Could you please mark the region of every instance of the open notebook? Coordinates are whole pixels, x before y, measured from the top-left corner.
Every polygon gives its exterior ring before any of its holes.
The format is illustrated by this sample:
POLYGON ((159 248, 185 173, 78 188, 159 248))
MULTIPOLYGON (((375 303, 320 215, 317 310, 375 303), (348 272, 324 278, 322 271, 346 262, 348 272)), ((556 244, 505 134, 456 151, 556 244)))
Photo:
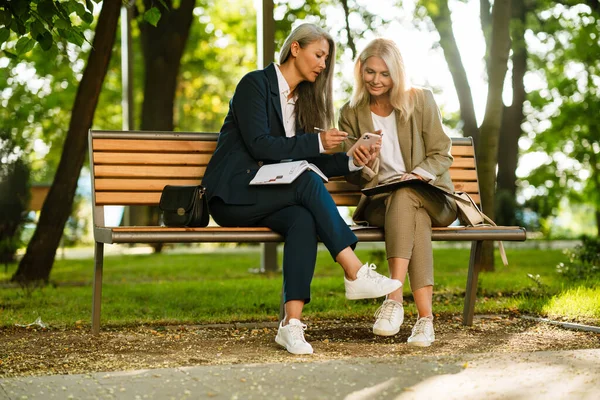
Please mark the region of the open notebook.
POLYGON ((322 171, 315 165, 305 160, 301 160, 299 161, 283 162, 279 163, 263 165, 258 171, 255 177, 250 181, 250 185, 288 184, 292 182, 305 171, 309 170, 316 173, 327 183, 328 179, 322 171))

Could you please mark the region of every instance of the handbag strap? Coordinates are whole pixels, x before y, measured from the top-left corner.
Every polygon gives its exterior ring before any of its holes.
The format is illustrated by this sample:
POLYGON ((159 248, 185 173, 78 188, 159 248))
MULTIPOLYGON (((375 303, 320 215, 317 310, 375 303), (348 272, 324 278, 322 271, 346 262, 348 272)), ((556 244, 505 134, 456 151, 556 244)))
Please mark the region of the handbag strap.
MULTIPOLYGON (((488 224, 492 226, 497 226, 497 225, 494 221, 481 211, 472 198, 468 193, 464 192, 462 192, 469 200, 473 206, 477 209, 483 218, 484 221, 488 224)), ((504 266, 508 266, 508 262, 504 246, 502 241, 498 241, 499 250, 502 261, 504 265, 504 266)))

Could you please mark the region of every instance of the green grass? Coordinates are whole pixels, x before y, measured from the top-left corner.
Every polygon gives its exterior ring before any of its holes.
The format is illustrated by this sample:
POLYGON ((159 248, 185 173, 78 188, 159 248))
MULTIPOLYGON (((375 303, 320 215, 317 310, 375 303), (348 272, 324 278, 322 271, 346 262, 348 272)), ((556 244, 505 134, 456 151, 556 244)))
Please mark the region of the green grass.
MULTIPOLYGON (((278 314, 281 285, 281 274, 259 275, 247 272, 260 264, 260 253, 251 249, 247 252, 187 254, 172 254, 109 256, 105 258, 102 310, 102 327, 144 324, 187 324, 275 320, 278 314)), ((498 258, 496 272, 480 274, 476 313, 496 313, 517 312, 595 324, 600 323, 600 286, 598 280, 575 283, 564 281, 554 267, 566 258, 560 250, 508 249, 510 266, 504 267, 498 258), (534 281, 527 275, 540 276, 534 281)), ((50 285, 41 289, 27 290, 6 285, 0 289, 0 327, 31 323, 38 317, 52 327, 71 327, 77 324, 89 325, 91 318, 93 260, 58 260, 52 272, 50 285)), ((312 302, 306 306, 304 315, 308 318, 343 318, 370 317, 377 308, 379 300, 348 301, 344 297, 342 270, 325 251, 320 251, 312 287, 312 302)), ((469 256, 467 249, 435 249, 435 267, 434 312, 461 316, 469 256)), ((416 313, 409 290, 405 287, 407 315, 416 313)), ((0 271, 0 281, 6 282, 16 269, 16 265, 9 265, 8 269, 0 271)), ((367 250, 358 250, 359 257, 366 261, 375 257, 367 250)), ((388 265, 380 262, 379 271, 385 271, 388 265)))

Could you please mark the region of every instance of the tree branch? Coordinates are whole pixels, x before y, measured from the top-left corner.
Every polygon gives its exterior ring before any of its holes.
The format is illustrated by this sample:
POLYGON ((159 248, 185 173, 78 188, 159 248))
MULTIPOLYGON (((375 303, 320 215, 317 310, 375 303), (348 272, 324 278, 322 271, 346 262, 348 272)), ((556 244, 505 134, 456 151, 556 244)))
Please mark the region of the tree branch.
POLYGON ((353 39, 353 36, 350 29, 349 16, 349 9, 347 0, 341 0, 342 6, 344 10, 345 15, 345 19, 346 29, 348 37, 348 45, 350 48, 352 52, 352 59, 356 59, 355 58, 357 54, 356 46, 353 39))

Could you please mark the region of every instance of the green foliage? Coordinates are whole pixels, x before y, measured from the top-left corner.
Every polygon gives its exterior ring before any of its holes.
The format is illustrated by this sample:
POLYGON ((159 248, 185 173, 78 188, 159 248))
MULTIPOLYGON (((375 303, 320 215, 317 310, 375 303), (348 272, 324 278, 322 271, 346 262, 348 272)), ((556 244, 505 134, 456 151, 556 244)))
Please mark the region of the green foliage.
POLYGON ((546 155, 546 161, 523 180, 523 186, 535 194, 527 204, 543 218, 556 214, 563 198, 567 198, 571 203, 588 204, 600 212, 600 122, 597 117, 600 113, 600 42, 597 37, 600 26, 600 14, 581 4, 570 7, 552 4, 549 8, 539 13, 538 25, 534 27, 536 35, 530 56, 531 62, 548 85, 529 94, 530 103, 535 111, 528 118, 527 125, 532 142, 528 151, 546 155))
POLYGON ((578 245, 572 250, 565 251, 568 257, 568 261, 557 264, 557 271, 567 279, 575 281, 594 279, 600 277, 600 237, 582 236, 582 245, 578 245))
POLYGON ((56 43, 64 40, 80 46, 86 41, 84 30, 93 22, 94 2, 90 0, 81 1, 71 0, 13 0, 0 2, 0 44, 3 48, 3 53, 8 57, 17 58, 32 50, 37 43, 45 51, 51 49, 56 43), (7 44, 11 34, 18 40, 14 47, 7 44))

